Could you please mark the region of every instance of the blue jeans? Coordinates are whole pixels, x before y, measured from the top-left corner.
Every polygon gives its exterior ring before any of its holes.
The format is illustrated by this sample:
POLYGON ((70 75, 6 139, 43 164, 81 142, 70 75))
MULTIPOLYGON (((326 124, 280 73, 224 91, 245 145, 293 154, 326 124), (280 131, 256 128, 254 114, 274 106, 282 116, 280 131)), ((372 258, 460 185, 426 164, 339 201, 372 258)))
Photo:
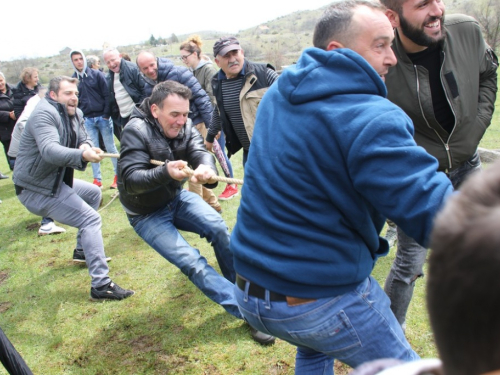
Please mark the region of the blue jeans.
MULTIPOLYGON (((90 138, 93 143, 95 147, 100 147, 99 142, 99 133, 101 133, 104 144, 108 153, 118 154, 114 141, 113 132, 113 126, 109 119, 105 119, 102 117, 97 117, 91 118, 85 117, 85 127, 90 138)), ((101 181, 100 163, 91 163, 92 165, 93 177, 98 180, 101 181)), ((110 158, 113 164, 115 175, 117 174, 117 158, 110 158)))
MULTIPOLYGON (((397 253, 394 261, 385 283, 384 289, 391 301, 391 308, 400 324, 405 327, 406 314, 413 295, 416 280, 424 275, 423 268, 426 258, 428 249, 421 246, 412 238, 408 236, 398 227, 397 230, 398 234, 397 253)), ((472 157, 461 166, 449 174, 448 176, 453 185, 454 189, 459 189, 460 185, 473 173, 481 169, 481 162, 477 151, 472 157)))
POLYGON ((138 235, 150 246, 168 261, 176 266, 209 298, 220 305, 229 313, 238 318, 242 318, 234 296, 233 287, 235 280, 235 273, 233 265, 233 256, 229 249, 229 234, 227 226, 220 215, 198 195, 183 190, 165 207, 146 215, 129 215, 129 221, 138 235), (191 247, 178 231, 180 230, 194 233, 206 238, 213 248, 220 268, 224 277, 220 276, 215 269, 211 267, 197 249, 191 247))
MULTIPOLYGON (((334 358, 354 368, 365 362, 382 358, 393 358, 409 361, 420 359, 407 341, 401 328, 390 309, 390 301, 376 281, 370 276, 358 285, 354 291, 335 297, 318 299, 312 302, 290 306, 285 302, 274 302, 253 297, 235 285, 235 294, 242 314, 251 326, 260 331, 271 334, 297 346, 295 374, 334 374, 333 364, 334 358)), ((250 287, 247 281, 246 290, 250 287)))

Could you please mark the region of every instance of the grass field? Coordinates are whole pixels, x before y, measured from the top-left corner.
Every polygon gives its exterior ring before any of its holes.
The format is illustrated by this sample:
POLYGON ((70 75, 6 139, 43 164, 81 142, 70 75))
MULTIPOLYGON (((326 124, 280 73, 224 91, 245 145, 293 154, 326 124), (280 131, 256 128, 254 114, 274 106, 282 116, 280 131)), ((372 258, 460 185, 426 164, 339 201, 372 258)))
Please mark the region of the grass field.
MULTIPOLYGON (((246 326, 206 298, 176 269, 145 244, 135 233, 128 223, 124 212, 117 199, 101 212, 106 254, 113 257, 110 267, 110 276, 121 286, 134 289, 137 295, 120 302, 93 303, 88 300, 90 281, 86 268, 75 265, 71 261, 76 232, 74 228, 66 227, 67 233, 61 235, 37 237, 39 218, 31 214, 20 204, 15 195, 12 180, 0 180, 0 256, 0 326, 22 355, 35 374, 294 374, 294 347, 280 340, 270 347, 263 347, 253 342, 246 326)), ((424 298, 424 280, 417 281, 415 295, 408 314, 407 337, 414 348, 423 357, 436 357, 436 352, 427 319, 424 298)), ((115 191, 108 188, 113 178, 111 162, 106 160, 102 163, 104 188, 103 193, 105 205, 110 202, 115 191)), ((498 111, 492 126, 488 131, 482 143, 483 147, 499 149, 499 125, 498 111)), ((224 211, 222 215, 231 231, 235 224, 239 197, 222 203, 224 211)), ((215 265, 215 259, 211 247, 196 235, 186 233, 185 238, 215 265)), ((383 285, 394 255, 393 248, 390 255, 379 261, 372 275, 383 285)), ((236 177, 242 178, 241 155, 237 155, 232 159, 236 177)), ((76 172, 75 177, 93 181, 90 167, 83 173, 76 172)), ((0 170, 12 178, 3 155, 0 159, 0 170)), ((349 370, 339 365, 335 373, 344 375, 349 370)), ((217 195, 223 188, 222 184, 216 190, 217 195)), ((2 367, 0 374, 6 374, 2 367)))

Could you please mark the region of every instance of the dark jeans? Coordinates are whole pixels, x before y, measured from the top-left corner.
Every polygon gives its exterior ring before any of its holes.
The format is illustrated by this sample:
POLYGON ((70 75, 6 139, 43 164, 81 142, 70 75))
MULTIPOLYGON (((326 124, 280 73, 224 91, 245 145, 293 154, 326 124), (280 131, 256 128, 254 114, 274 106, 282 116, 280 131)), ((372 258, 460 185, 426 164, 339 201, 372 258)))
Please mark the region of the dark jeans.
POLYGON ((113 132, 116 137, 120 142, 121 139, 121 134, 123 130, 123 129, 128 122, 130 118, 130 116, 126 118, 123 118, 119 116, 117 118, 109 119, 110 123, 111 121, 113 125, 113 132))
POLYGON ((11 139, 9 138, 8 140, 2 139, 1 141, 3 145, 4 149, 4 154, 5 152, 6 159, 9 165, 10 170, 13 171, 15 162, 15 158, 9 156, 8 153, 10 146, 11 139))
MULTIPOLYGON (((384 289, 391 301, 391 308, 400 324, 404 327, 407 312, 413 293, 416 279, 424 276, 423 269, 427 254, 428 249, 421 246, 412 238, 408 236, 398 227, 397 229, 398 235, 397 254, 385 283, 384 289)), ((481 169, 481 162, 477 151, 472 157, 461 166, 449 174, 448 176, 455 190, 473 173, 481 169)))

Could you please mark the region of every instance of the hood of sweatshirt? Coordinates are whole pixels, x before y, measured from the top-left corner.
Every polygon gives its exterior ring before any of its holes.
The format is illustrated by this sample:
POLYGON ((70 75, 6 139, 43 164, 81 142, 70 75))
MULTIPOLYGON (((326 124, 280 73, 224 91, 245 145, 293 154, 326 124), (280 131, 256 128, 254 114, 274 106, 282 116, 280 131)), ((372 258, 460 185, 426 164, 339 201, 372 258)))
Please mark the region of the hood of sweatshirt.
POLYGON ((82 51, 78 50, 72 50, 69 54, 70 62, 76 74, 77 78, 80 78, 87 75, 86 71, 87 67, 87 60, 84 53, 82 51), (73 62, 71 56, 75 53, 77 53, 82 55, 84 63, 84 66, 81 73, 76 68, 73 62))
POLYGON ((324 97, 340 94, 371 94, 386 97, 387 91, 385 84, 378 74, 360 54, 345 48, 328 51, 316 48, 308 48, 302 54, 296 64, 288 68, 283 72, 278 81, 279 91, 291 104, 300 104, 318 100, 324 97))
POLYGON ((202 67, 207 64, 212 64, 212 62, 208 57, 208 60, 206 60, 202 58, 197 66, 194 70, 200 69, 202 67))

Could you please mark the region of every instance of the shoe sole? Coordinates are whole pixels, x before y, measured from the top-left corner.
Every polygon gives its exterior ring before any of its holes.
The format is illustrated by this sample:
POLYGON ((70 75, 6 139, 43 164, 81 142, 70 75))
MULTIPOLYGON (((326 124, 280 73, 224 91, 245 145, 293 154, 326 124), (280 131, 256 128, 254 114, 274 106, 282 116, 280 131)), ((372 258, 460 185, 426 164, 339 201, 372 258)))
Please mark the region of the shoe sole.
POLYGON ((261 345, 267 346, 268 345, 273 345, 275 342, 275 338, 264 341, 262 340, 256 340, 256 339, 252 337, 252 339, 256 342, 261 345))
MULTIPOLYGON (((73 259, 73 263, 78 264, 85 264, 86 266, 86 262, 85 260, 77 259, 73 259)), ((106 257, 106 261, 109 262, 112 260, 112 257, 106 257)))
POLYGON ((220 197, 219 195, 218 199, 223 201, 230 200, 239 195, 239 193, 238 193, 236 194, 235 194, 228 198, 224 197, 220 197))
POLYGON ((134 294, 135 296, 135 291, 132 291, 132 294, 126 297, 120 299, 114 298, 97 298, 90 296, 89 299, 92 302, 97 302, 114 301, 119 301, 132 297, 134 294))
POLYGON ((40 232, 39 230, 38 234, 39 236, 52 235, 66 233, 66 231, 62 231, 46 232, 40 232))

